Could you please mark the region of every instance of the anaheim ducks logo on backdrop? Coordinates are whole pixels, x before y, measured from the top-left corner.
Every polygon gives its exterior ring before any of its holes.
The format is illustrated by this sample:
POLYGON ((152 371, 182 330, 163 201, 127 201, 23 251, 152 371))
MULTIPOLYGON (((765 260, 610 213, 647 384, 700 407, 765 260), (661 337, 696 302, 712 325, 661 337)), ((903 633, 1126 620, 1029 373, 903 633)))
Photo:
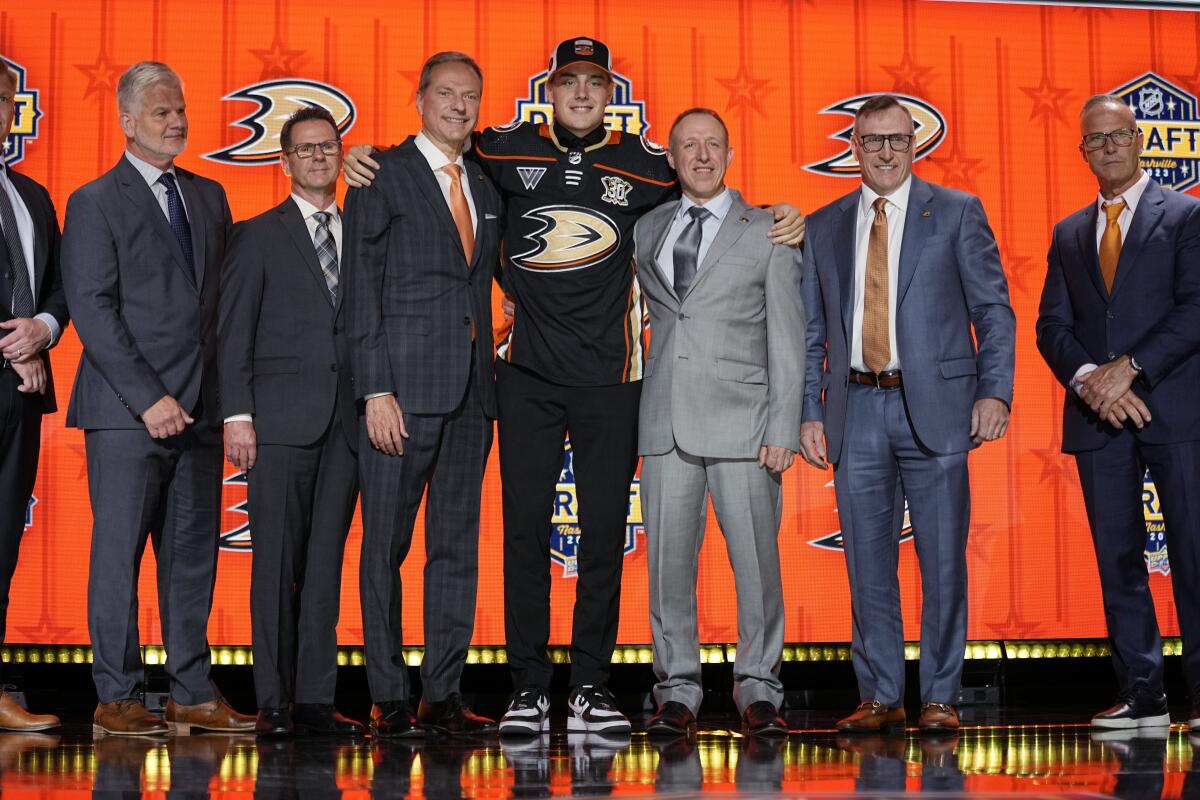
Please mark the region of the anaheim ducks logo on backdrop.
POLYGON ((252 131, 249 137, 236 145, 205 155, 207 159, 223 163, 243 165, 275 164, 281 155, 280 134, 284 123, 293 112, 306 107, 315 106, 326 108, 334 118, 339 135, 343 135, 355 122, 356 110, 352 101, 345 93, 330 85, 316 81, 299 79, 279 79, 258 83, 245 87, 225 96, 222 100, 243 100, 258 103, 258 109, 235 123, 252 131))
MULTIPOLYGON (((932 153, 944 139, 946 132, 945 118, 938 109, 920 98, 904 95, 894 95, 897 99, 912 115, 915 125, 915 138, 913 142, 914 162, 932 153)), ((828 138, 843 140, 846 148, 832 158, 804 167, 808 171, 839 177, 857 177, 860 173, 859 165, 848 145, 854 128, 852 124, 828 138)), ((876 95, 865 94, 849 98, 823 109, 822 113, 841 113, 852 117, 865 102, 876 95)))
POLYGON ((534 243, 530 249, 512 258, 513 263, 524 269, 532 271, 565 271, 583 269, 603 261, 619 248, 621 239, 618 227, 609 217, 596 211, 574 205, 549 205, 533 209, 522 216, 527 219, 542 223, 541 229, 524 237, 534 243))

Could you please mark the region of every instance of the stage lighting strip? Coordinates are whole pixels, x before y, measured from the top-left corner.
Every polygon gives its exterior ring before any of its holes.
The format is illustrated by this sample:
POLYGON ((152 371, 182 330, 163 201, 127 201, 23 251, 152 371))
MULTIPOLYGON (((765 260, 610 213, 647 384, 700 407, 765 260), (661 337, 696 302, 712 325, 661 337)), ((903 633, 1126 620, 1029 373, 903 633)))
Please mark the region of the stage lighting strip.
MULTIPOLYGON (((967 642, 966 653, 967 660, 990 660, 1109 657, 1110 651, 1106 640, 1088 639, 1084 640, 1016 640, 967 642)), ((0 647, 0 658, 4 663, 27 664, 79 664, 92 663, 91 646, 61 645, 8 644, 0 647)), ((816 662, 849 661, 851 648, 843 643, 833 644, 800 644, 784 646, 782 657, 784 662, 816 662)), ((252 652, 249 646, 220 646, 211 648, 212 663, 218 665, 242 666, 252 664, 252 652)), ((617 646, 612 664, 652 664, 652 648, 644 646, 617 646)), ((508 662, 505 647, 470 647, 467 664, 504 664, 508 662)), ((736 656, 736 644, 701 645, 702 663, 733 663, 736 656)), ((362 666, 366 662, 362 646, 340 647, 337 658, 338 666, 362 666)), ((142 647, 143 660, 146 665, 160 665, 166 660, 162 646, 148 645, 142 647)), ((1181 638, 1163 638, 1163 655, 1177 656, 1182 654, 1181 638)), ((408 666, 420 666, 424 648, 404 648, 404 656, 408 666)), ((553 663, 569 663, 569 650, 565 647, 552 647, 548 652, 553 663)), ((920 651, 918 643, 906 643, 905 659, 918 660, 920 651)))

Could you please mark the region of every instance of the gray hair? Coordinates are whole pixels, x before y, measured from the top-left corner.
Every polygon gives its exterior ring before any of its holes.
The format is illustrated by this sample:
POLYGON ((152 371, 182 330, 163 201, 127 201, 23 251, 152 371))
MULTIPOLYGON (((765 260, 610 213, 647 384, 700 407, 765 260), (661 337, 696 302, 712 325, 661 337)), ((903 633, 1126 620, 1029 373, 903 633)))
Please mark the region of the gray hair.
POLYGON ((1108 104, 1112 104, 1129 109, 1128 102, 1115 95, 1102 93, 1093 95, 1086 100, 1080 112, 1080 116, 1082 116, 1097 106, 1108 104))
POLYGON ((142 61, 131 66, 124 72, 119 80, 117 91, 118 107, 121 112, 135 114, 140 110, 141 100, 146 90, 155 85, 163 84, 182 89, 182 82, 177 74, 168 66, 160 62, 142 61))
POLYGON ((418 93, 423 94, 431 83, 431 74, 434 67, 446 63, 463 63, 473 70, 479 79, 482 87, 483 79, 483 74, 479 65, 470 55, 457 51, 442 51, 431 56, 427 59, 422 67, 419 78, 418 93))

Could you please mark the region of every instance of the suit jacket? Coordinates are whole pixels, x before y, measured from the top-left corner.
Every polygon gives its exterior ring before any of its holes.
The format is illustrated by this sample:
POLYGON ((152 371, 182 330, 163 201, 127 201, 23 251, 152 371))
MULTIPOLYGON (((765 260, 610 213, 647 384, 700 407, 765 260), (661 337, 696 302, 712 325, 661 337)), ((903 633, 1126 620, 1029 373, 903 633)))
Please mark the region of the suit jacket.
MULTIPOLYGON (((993 396, 1011 406, 1015 355, 1015 317, 1009 302, 1007 283, 996 244, 980 201, 974 196, 927 182, 913 175, 903 231, 897 285, 896 330, 905 402, 916 438, 936 455, 963 452, 975 446, 970 437, 971 411, 976 400, 993 396)), ((856 226, 861 191, 855 191, 818 210, 809 218, 805 243, 803 292, 808 313, 808 357, 803 420, 824 422, 829 461, 839 461, 845 422, 852 339, 856 226)))
POLYGON ((639 454, 664 454, 676 447, 692 455, 711 458, 755 458, 761 445, 776 445, 798 451, 805 354, 802 344, 806 319, 800 292, 801 273, 796 250, 772 245, 765 234, 774 222, 769 213, 747 205, 738 193, 731 189, 732 203, 686 294, 680 299, 656 260, 681 201, 676 200, 656 207, 637 222, 634 233, 638 278, 649 306, 651 338, 644 372, 639 421, 639 454))
MULTIPOLYGON (((60 265, 60 231, 56 212, 48 192, 37 182, 6 167, 8 176, 27 208, 33 222, 34 234, 33 248, 35 284, 32 288, 36 301, 36 314, 49 313, 59 323, 60 331, 65 332, 69 318, 60 265)), ((11 319, 13 276, 7 248, 0 246, 0 291, 0 320, 11 319)), ((43 397, 44 412, 49 413, 57 410, 52 370, 48 350, 40 354, 47 373, 47 387, 43 397)), ((4 330, 0 338, 9 332, 4 330)))
POLYGON ((176 177, 189 217, 196 269, 189 267, 166 217, 142 175, 123 155, 114 168, 70 194, 62 242, 62 270, 67 299, 83 348, 68 411, 67 426, 89 429, 137 429, 143 426, 139 415, 165 395, 172 395, 190 414, 202 399, 206 416, 215 426, 220 424, 216 372, 219 275, 232 218, 222 186, 176 166, 176 177))
POLYGON ((234 225, 221 276, 219 311, 219 365, 222 418, 241 413, 253 414, 256 437, 260 443, 304 446, 316 442, 326 430, 333 414, 338 413, 353 448, 357 443, 357 416, 342 309, 345 292, 340 280, 336 306, 331 299, 309 230, 295 201, 289 197, 276 207, 249 220, 234 225))
MULTIPOLYGON (((1129 427, 1139 439, 1151 445, 1200 439, 1200 254, 1200 200, 1163 188, 1151 180, 1143 193, 1122 248, 1111 294, 1106 290, 1100 270, 1096 234, 1098 209, 1095 201, 1055 225, 1048 255, 1048 268, 1037 321, 1037 346, 1061 384, 1069 385, 1079 367, 1087 363, 1102 364, 1124 354, 1132 354, 1145 371, 1132 387, 1151 411, 1152 419, 1141 431, 1129 427)), ((1063 451, 1078 452, 1100 448, 1121 432, 1099 419, 1073 390, 1067 389, 1063 414, 1063 451)))
POLYGON ((502 206, 497 191, 472 160, 466 160, 464 180, 469 181, 478 219, 473 256, 468 265, 452 215, 429 165, 410 136, 403 144, 379 154, 380 171, 371 187, 348 190, 343 218, 347 318, 357 397, 393 391, 404 413, 443 414, 455 410, 464 397, 474 352, 477 387, 484 411, 490 417, 496 417, 490 291, 498 260, 502 206), (472 343, 472 325, 477 335, 472 343))

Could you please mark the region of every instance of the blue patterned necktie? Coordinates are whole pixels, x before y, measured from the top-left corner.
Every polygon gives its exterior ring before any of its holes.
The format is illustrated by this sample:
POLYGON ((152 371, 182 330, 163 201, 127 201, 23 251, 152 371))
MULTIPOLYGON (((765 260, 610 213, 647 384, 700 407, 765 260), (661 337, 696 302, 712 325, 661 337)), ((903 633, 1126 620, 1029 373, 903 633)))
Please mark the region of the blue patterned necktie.
POLYGON ((169 222, 171 229, 183 252, 187 265, 195 272, 195 266, 190 226, 176 183, 175 176, 169 172, 163 172, 156 183, 163 185, 166 190, 169 222))
POLYGON ((11 201, 4 187, 0 185, 0 235, 6 248, 13 277, 11 314, 15 317, 33 317, 35 310, 34 302, 29 281, 28 265, 25 259, 24 252, 19 236, 15 214, 11 201))
POLYGON ((687 210, 692 219, 679 235, 673 247, 674 271, 674 288, 677 297, 682 300, 695 276, 698 268, 698 258, 702 237, 704 220, 711 216, 711 212, 700 206, 694 206, 687 210))
POLYGON ((332 216, 331 212, 319 211, 312 215, 317 222, 317 227, 314 238, 314 243, 319 263, 322 270, 332 303, 336 306, 337 298, 337 289, 339 277, 336 244, 330 228, 332 216))

